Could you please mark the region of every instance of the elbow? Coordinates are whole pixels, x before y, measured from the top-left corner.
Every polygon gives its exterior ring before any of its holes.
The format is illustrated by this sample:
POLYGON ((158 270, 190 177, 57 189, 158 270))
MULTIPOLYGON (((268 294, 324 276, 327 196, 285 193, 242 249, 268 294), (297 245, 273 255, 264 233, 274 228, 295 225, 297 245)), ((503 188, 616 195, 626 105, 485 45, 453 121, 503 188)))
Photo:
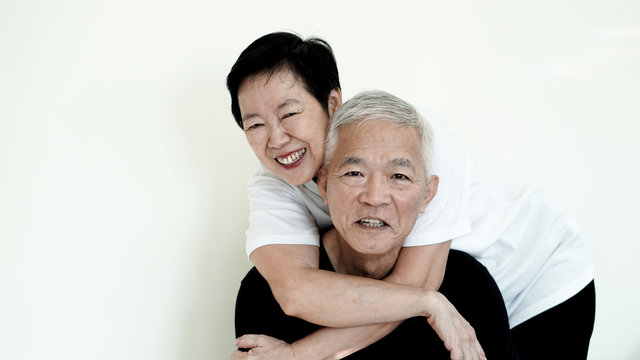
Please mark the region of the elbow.
POLYGON ((301 314, 300 307, 296 305, 296 301, 292 301, 290 297, 285 298, 287 299, 283 299, 279 301, 278 301, 284 313, 289 316, 301 318, 301 314))
POLYGON ((304 302, 301 294, 304 293, 303 287, 296 281, 288 280, 270 287, 275 299, 278 303, 285 314, 289 316, 301 318, 303 317, 303 306, 304 302))
POLYGON ((301 317, 302 307, 302 302, 299 295, 300 289, 296 289, 292 287, 286 286, 277 290, 273 290, 273 295, 280 306, 283 312, 289 316, 301 317))

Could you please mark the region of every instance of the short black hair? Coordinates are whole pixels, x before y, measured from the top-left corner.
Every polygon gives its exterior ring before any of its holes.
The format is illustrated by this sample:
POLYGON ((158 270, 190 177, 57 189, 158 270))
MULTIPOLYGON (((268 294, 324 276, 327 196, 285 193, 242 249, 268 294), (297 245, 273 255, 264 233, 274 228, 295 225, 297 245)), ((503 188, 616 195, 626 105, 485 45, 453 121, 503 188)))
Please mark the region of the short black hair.
POLYGON ((284 69, 290 70, 297 78, 303 82, 307 91, 317 99, 328 114, 328 101, 331 91, 340 88, 337 66, 332 49, 327 42, 319 38, 310 38, 306 40, 295 34, 286 32, 275 32, 263 36, 251 43, 239 56, 227 77, 227 87, 231 96, 231 110, 237 124, 242 128, 242 119, 238 102, 238 90, 244 80, 250 77, 265 73, 271 74, 284 69))

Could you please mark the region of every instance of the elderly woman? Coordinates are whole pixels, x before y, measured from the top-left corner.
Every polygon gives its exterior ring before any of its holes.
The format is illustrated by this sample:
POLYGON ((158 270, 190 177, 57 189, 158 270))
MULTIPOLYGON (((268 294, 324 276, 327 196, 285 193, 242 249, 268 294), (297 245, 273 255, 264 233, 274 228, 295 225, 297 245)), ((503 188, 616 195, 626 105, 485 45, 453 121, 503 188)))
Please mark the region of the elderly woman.
MULTIPOLYGON (((334 115, 327 139, 325 164, 318 180, 318 187, 330 210, 334 228, 326 232, 322 238, 319 261, 321 269, 375 279, 383 279, 392 271, 406 238, 410 233, 420 213, 424 212, 437 191, 438 178, 428 170, 432 155, 431 130, 411 105, 387 93, 376 91, 360 94, 344 104, 334 115)), ((516 357, 512 343, 505 309, 498 288, 484 267, 471 257, 460 252, 451 251, 441 290, 472 324, 489 359, 511 359, 516 357)), ((236 311, 236 334, 266 334, 285 341, 263 336, 250 336, 245 339, 256 341, 249 353, 238 351, 232 356, 236 359, 254 358, 313 359, 317 355, 308 353, 296 342, 304 342, 303 336, 317 329, 314 325, 284 314, 274 299, 265 281, 254 268, 243 281, 238 297, 236 311)), ((412 318, 378 343, 354 354, 349 358, 449 358, 450 354, 428 324, 446 321, 446 317, 457 314, 446 299, 437 292, 424 290, 411 291, 404 295, 411 299, 412 318)), ((484 358, 483 350, 478 347, 476 356, 484 358)), ((335 355, 339 357, 347 355, 348 351, 335 355)))
MULTIPOLYGON (((466 252, 486 266, 500 288, 507 310, 514 340, 520 356, 533 359, 555 357, 586 358, 595 316, 595 296, 593 264, 586 243, 574 221, 548 194, 513 178, 487 162, 460 142, 438 118, 427 118, 434 128, 434 148, 433 171, 440 179, 438 192, 407 238, 391 273, 381 281, 326 272, 318 269, 320 234, 331 226, 329 210, 319 193, 315 180, 324 158, 324 145, 329 119, 342 103, 341 92, 336 63, 330 45, 319 39, 304 40, 293 33, 273 33, 261 37, 246 48, 237 60, 227 78, 233 114, 262 166, 249 182, 250 223, 246 241, 247 253, 272 290, 277 301, 286 313, 329 328, 304 345, 326 356, 355 346, 364 347, 375 338, 389 333, 407 317, 401 310, 409 308, 404 291, 409 287, 414 289, 437 290, 443 279, 449 247, 466 252)), ((454 355, 474 353, 475 338, 463 319, 453 316, 450 322, 434 324, 454 355)))

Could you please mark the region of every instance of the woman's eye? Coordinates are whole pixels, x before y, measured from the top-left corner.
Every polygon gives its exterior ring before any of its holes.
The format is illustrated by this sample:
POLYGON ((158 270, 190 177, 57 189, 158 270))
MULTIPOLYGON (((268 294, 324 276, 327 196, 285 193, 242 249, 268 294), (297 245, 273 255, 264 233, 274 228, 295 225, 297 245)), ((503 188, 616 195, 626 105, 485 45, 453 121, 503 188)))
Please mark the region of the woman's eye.
POLYGON ((299 114, 296 112, 289 112, 291 113, 286 113, 283 117, 283 119, 285 119, 293 116, 299 114))
POLYGON ((261 123, 255 123, 257 124, 253 124, 245 128, 245 131, 248 131, 259 127, 265 125, 261 123))

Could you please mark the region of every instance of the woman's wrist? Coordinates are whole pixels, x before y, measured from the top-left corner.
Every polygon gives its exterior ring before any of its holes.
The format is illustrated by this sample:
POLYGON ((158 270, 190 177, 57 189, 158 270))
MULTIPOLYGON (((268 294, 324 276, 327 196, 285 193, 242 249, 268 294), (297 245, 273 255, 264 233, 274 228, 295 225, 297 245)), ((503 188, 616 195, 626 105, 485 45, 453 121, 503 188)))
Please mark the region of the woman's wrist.
POLYGON ((290 360, 297 360, 301 358, 297 355, 300 351, 298 341, 291 343, 290 346, 289 345, 291 355, 290 360))
POLYGON ((336 357, 332 357, 331 353, 326 346, 322 346, 322 342, 318 341, 309 341, 312 334, 306 337, 294 342, 290 344, 290 356, 289 360, 301 360, 305 359, 318 360, 330 360, 339 359, 336 357))
POLYGON ((421 299, 422 307, 422 316, 424 316, 428 319, 430 318, 437 312, 438 306, 442 302, 441 298, 443 295, 436 291, 432 290, 424 290, 424 294, 421 299))

